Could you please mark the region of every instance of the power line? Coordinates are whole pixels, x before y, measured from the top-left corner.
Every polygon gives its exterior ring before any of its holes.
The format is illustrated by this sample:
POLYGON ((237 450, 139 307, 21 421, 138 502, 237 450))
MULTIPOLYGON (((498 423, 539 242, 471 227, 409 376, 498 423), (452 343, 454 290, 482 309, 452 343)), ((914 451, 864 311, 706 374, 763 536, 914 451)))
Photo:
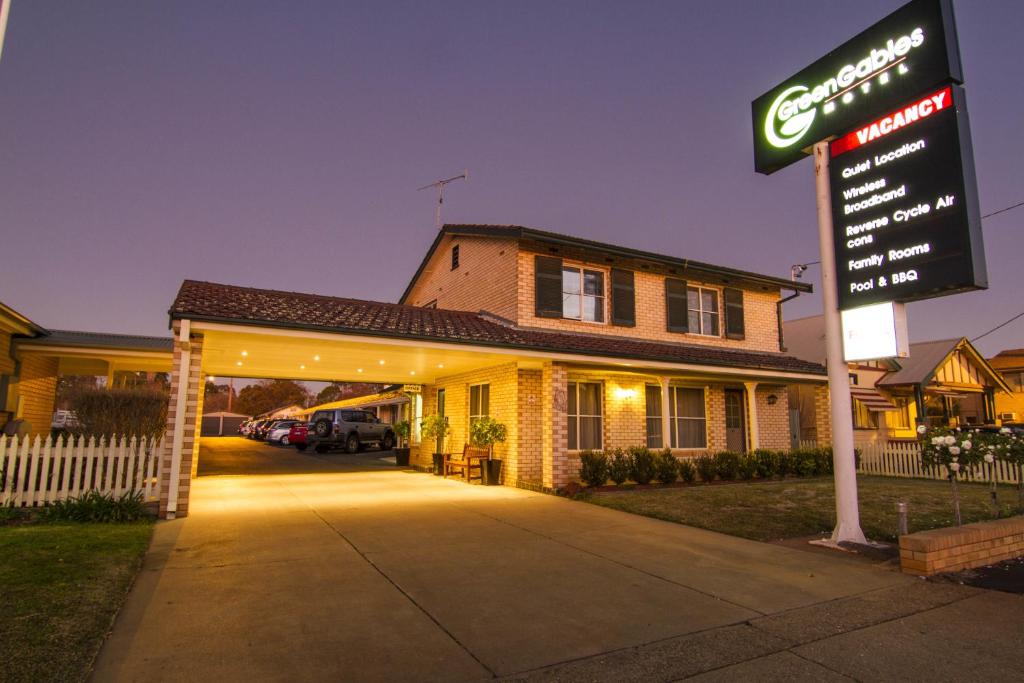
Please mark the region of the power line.
POLYGON ((984 333, 978 336, 971 339, 971 342, 974 342, 992 333, 1022 317, 1024 317, 1024 312, 1022 312, 1000 324, 984 333))
POLYGON ((997 215, 1020 207, 1024 206, 1024 201, 1022 201, 1016 204, 1015 204, 985 215, 981 216, 982 219, 997 215))

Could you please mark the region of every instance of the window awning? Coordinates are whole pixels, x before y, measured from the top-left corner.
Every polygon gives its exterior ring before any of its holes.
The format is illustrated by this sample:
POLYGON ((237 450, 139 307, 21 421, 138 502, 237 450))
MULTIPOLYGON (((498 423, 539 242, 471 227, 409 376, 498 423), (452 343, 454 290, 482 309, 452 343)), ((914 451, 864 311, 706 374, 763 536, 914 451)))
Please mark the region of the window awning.
POLYGON ((897 406, 893 404, 891 400, 887 398, 874 389, 855 386, 850 386, 851 397, 860 402, 869 410, 877 412, 893 411, 900 410, 897 406))

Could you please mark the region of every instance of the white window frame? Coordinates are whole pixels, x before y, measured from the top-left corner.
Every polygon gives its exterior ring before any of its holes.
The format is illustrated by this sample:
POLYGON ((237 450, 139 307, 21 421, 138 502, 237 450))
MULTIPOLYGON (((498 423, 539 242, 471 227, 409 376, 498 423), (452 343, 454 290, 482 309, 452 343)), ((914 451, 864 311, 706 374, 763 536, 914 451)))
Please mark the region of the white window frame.
POLYGON ((573 265, 562 264, 562 319, 575 320, 587 323, 603 325, 607 323, 606 298, 606 283, 609 275, 603 270, 573 265), (601 295, 589 295, 585 293, 584 283, 586 273, 601 275, 601 295), (564 286, 565 271, 574 271, 578 274, 579 282, 579 293, 566 292, 564 286), (589 298, 598 300, 594 310, 599 312, 602 320, 592 320, 584 318, 584 301, 589 298), (568 297, 579 297, 579 316, 572 316, 566 315, 566 304, 568 297))
POLYGON ((707 392, 706 387, 678 385, 672 385, 669 392, 670 404, 670 447, 674 450, 702 451, 708 449, 708 425, 707 392), (703 410, 703 417, 679 416, 678 411, 678 393, 681 390, 701 391, 703 410), (704 422, 704 446, 680 446, 682 433, 680 429, 682 422, 687 420, 704 422))
POLYGON ((575 391, 576 415, 568 413, 568 395, 566 404, 567 412, 567 428, 566 432, 567 442, 567 451, 572 452, 580 452, 586 450, 603 450, 604 446, 603 440, 605 399, 603 382, 599 381, 577 380, 570 380, 567 384, 567 391, 575 391), (595 418, 599 419, 599 429, 600 441, 598 445, 580 449, 580 418, 595 418), (597 394, 599 402, 599 414, 580 414, 580 408, 579 389, 580 385, 594 385, 598 387, 597 394), (568 426, 574 419, 576 423, 576 434, 577 442, 575 447, 568 443, 571 432, 568 426))
POLYGON ((660 384, 646 384, 644 389, 645 411, 645 440, 648 448, 655 449, 662 449, 667 446, 663 443, 662 420, 664 406, 661 405, 662 401, 662 389, 660 384), (659 410, 656 415, 651 413, 651 404, 647 399, 647 394, 649 389, 655 389, 657 393, 659 410), (656 429, 652 434, 651 427, 651 423, 655 419, 657 425, 656 429), (651 443, 651 437, 656 437, 657 445, 651 443))
POLYGON ((722 300, 720 291, 717 288, 687 285, 687 314, 688 332, 699 336, 716 337, 722 337, 722 300), (709 292, 714 294, 716 303, 716 311, 703 311, 703 300, 702 293, 709 292), (704 332, 704 314, 715 315, 717 322, 717 332, 713 333, 704 332), (689 292, 696 292, 697 308, 695 309, 690 306, 689 297, 689 292), (695 329, 690 323, 690 313, 697 313, 697 320, 699 329, 695 329))

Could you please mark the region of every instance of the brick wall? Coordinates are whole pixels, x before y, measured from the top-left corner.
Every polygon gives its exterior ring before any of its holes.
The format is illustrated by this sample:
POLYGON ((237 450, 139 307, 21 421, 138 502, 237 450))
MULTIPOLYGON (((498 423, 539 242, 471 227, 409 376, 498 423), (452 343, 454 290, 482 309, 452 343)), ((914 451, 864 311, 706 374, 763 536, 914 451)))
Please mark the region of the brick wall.
POLYGON ((569 462, 567 444, 567 370, 562 364, 547 362, 542 367, 541 387, 542 391, 541 407, 542 463, 542 486, 551 489, 563 486, 578 474, 578 462, 574 465, 569 462))
MULTIPOLYGON (((199 445, 199 417, 201 409, 203 380, 201 370, 203 336, 193 334, 191 340, 191 356, 188 368, 181 368, 182 352, 176 342, 173 354, 167 425, 164 441, 164 454, 160 476, 160 493, 159 516, 167 517, 175 423, 178 418, 177 411, 178 386, 180 381, 187 382, 187 392, 185 413, 182 417, 184 426, 184 437, 182 443, 176 516, 183 517, 188 513, 191 480, 197 466, 199 445)), ((174 335, 178 336, 178 328, 175 324, 174 335)))
POLYGON ((791 444, 788 392, 786 386, 764 385, 759 385, 755 391, 758 419, 760 447, 770 449, 789 449, 791 444), (777 400, 773 405, 769 405, 768 400, 769 396, 775 396, 777 400))
MULTIPOLYGON (((745 340, 730 340, 720 336, 716 337, 668 332, 666 326, 664 276, 638 271, 634 275, 636 311, 636 327, 627 327, 570 320, 535 317, 534 252, 518 251, 518 270, 519 292, 517 322, 521 326, 620 336, 640 339, 665 341, 764 351, 779 351, 776 303, 780 297, 779 289, 771 292, 744 290, 745 340)), ((606 265, 583 262, 566 259, 564 264, 581 266, 605 272, 605 291, 610 292, 610 268, 606 265)), ((702 283, 698 280, 688 279, 689 285, 709 287, 719 292, 719 305, 721 310, 721 287, 702 283)), ((605 320, 610 321, 610 297, 605 298, 605 320)), ((724 334, 722 323, 719 330, 724 334)))
POLYGON ((485 310, 513 321, 516 314, 516 255, 518 250, 516 240, 506 239, 448 235, 443 238, 405 302, 418 307, 436 300, 438 308, 473 311, 485 310), (451 270, 451 250, 456 243, 459 247, 459 268, 451 270))
POLYGON ((830 403, 828 384, 824 384, 815 387, 815 418, 816 438, 818 445, 823 446, 830 445, 832 437, 830 403))
POLYGON ((58 373, 58 359, 54 357, 34 355, 27 355, 20 361, 20 370, 15 392, 18 397, 11 409, 17 410, 19 401, 21 405, 21 417, 27 421, 31 427, 30 435, 49 435, 54 407, 58 373))
POLYGON ((940 573, 956 571, 992 564, 1024 555, 1024 516, 970 524, 959 527, 937 529, 901 536, 899 540, 902 571, 907 573, 924 576, 940 573))
POLYGON ((542 383, 542 372, 538 370, 519 369, 518 374, 518 446, 516 472, 515 476, 506 478, 506 482, 518 481, 525 484, 542 485, 543 478, 542 423, 541 401, 543 396, 542 383))

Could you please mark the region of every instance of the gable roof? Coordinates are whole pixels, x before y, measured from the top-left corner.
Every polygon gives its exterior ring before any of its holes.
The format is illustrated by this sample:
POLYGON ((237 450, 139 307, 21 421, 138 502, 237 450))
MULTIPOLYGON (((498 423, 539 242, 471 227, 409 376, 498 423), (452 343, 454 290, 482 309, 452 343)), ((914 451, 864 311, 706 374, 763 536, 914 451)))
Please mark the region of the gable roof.
POLYGON ((530 330, 513 327, 475 313, 253 288, 185 280, 169 312, 170 318, 249 325, 325 331, 366 336, 424 340, 471 345, 664 362, 817 374, 826 372, 821 365, 778 353, 749 351, 696 345, 641 341, 633 338, 530 330))
POLYGON ((811 284, 695 261, 688 259, 650 252, 537 229, 510 225, 456 224, 446 224, 440 230, 399 300, 404 304, 445 235, 460 235, 525 240, 556 247, 570 247, 625 259, 648 261, 687 272, 718 278, 728 278, 802 292, 812 292, 813 288, 811 284))
POLYGON ((47 330, 29 319, 9 306, 0 302, 0 327, 5 328, 16 334, 25 334, 33 336, 43 335, 47 334, 47 330))
POLYGON ((949 356, 957 350, 962 350, 969 356, 981 372, 990 377, 998 387, 1009 393, 1010 389, 1002 377, 983 357, 966 338, 949 339, 909 344, 909 357, 900 359, 900 369, 895 372, 888 374, 877 382, 877 386, 889 386, 919 384, 924 385, 930 382, 949 356))

